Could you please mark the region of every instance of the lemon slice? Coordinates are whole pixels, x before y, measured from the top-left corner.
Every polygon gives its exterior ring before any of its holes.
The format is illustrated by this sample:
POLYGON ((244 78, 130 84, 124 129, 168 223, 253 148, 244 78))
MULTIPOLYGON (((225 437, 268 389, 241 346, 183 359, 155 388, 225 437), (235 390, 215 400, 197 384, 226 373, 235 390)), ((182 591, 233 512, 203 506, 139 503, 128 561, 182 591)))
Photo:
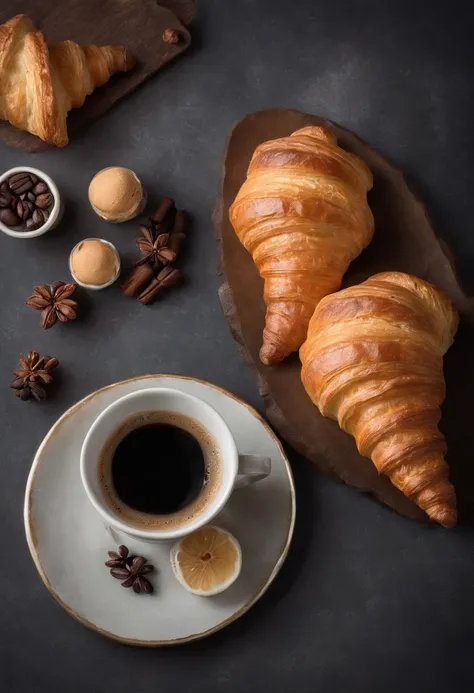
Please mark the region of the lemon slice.
POLYGON ((240 573, 242 563, 241 548, 235 537, 226 530, 214 526, 208 525, 183 538, 172 547, 170 556, 172 569, 179 582, 191 593, 201 596, 212 596, 223 592, 236 580, 240 573))

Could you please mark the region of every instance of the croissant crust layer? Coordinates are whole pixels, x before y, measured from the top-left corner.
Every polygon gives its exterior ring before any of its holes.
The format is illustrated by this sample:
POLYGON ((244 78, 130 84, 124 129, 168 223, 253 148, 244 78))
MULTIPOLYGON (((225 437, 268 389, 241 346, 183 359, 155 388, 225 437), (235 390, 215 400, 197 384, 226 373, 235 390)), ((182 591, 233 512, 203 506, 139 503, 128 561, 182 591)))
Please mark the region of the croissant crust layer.
POLYGON ((72 41, 64 41, 49 46, 44 36, 25 15, 18 15, 0 26, 0 118, 8 121, 16 127, 36 135, 46 142, 58 146, 65 146, 68 142, 66 119, 69 109, 80 107, 88 94, 92 93, 95 88, 106 83, 114 73, 131 69, 135 63, 134 59, 123 47, 86 45, 82 46, 72 41))
POLYGON ((379 472, 388 476, 394 485, 421 507, 434 520, 447 527, 453 526, 457 520, 455 491, 449 480, 448 467, 444 459, 447 444, 437 425, 440 418, 440 406, 445 396, 445 382, 443 374, 443 357, 453 340, 458 324, 457 312, 450 300, 444 293, 421 279, 403 273, 388 272, 375 275, 363 283, 326 297, 319 304, 310 322, 307 339, 300 351, 303 384, 310 397, 323 415, 337 420, 342 429, 354 436, 359 452, 372 460, 379 472))
POLYGON ((347 267, 371 240, 373 233, 373 218, 366 199, 367 192, 372 186, 372 175, 365 163, 356 156, 340 148, 334 135, 327 128, 312 126, 295 131, 291 136, 266 142, 257 147, 250 163, 246 179, 230 209, 230 219, 240 240, 250 253, 264 281, 264 294, 267 310, 261 355, 263 363, 274 364, 299 348, 305 339, 309 320, 322 297, 338 289, 347 267))

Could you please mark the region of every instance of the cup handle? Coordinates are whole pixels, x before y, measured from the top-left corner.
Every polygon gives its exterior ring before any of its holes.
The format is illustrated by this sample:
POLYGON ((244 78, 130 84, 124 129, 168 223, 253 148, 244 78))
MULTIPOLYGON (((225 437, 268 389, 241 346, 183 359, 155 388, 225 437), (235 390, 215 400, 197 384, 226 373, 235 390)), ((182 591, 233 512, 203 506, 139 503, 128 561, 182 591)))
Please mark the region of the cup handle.
POLYGON ((271 460, 269 457, 265 457, 254 455, 239 455, 238 472, 235 484, 233 489, 243 488, 255 483, 265 478, 270 474, 271 468, 271 460))

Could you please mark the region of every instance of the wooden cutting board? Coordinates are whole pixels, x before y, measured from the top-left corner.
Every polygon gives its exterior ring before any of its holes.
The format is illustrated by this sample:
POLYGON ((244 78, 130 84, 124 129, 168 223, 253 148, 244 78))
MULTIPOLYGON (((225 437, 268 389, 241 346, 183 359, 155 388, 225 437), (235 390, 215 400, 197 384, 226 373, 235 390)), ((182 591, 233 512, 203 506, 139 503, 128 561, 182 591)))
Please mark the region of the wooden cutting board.
POLYGON ((295 448, 315 463, 321 471, 332 475, 361 491, 369 493, 401 514, 414 519, 426 519, 424 513, 392 486, 388 479, 378 475, 373 464, 358 454, 353 438, 339 429, 337 423, 321 416, 304 391, 300 378, 300 364, 296 354, 278 366, 268 367, 261 363, 258 356, 264 323, 263 283, 250 256, 240 243, 228 219, 229 208, 245 178, 248 165, 255 147, 265 140, 287 136, 299 128, 313 124, 324 124, 334 131, 341 146, 364 159, 374 175, 374 186, 368 198, 375 218, 375 235, 370 245, 351 266, 344 280, 344 286, 360 282, 377 272, 389 270, 405 271, 420 276, 448 292, 462 314, 463 320, 454 345, 445 358, 447 393, 441 426, 448 442, 451 477, 456 487, 460 512, 466 514, 474 504, 474 465, 472 461, 470 417, 474 395, 474 370, 470 365, 474 351, 473 301, 462 289, 448 255, 433 230, 425 207, 409 188, 401 172, 354 134, 332 122, 296 111, 273 109, 248 115, 234 127, 229 139, 225 157, 222 189, 215 208, 214 217, 224 279, 219 294, 226 318, 244 358, 254 367, 268 417, 279 433, 295 448))
MULTIPOLYGON (((0 6, 0 24, 18 14, 27 14, 46 36, 49 42, 71 39, 81 44, 114 45, 124 45, 137 59, 137 65, 129 72, 116 75, 104 86, 96 90, 88 97, 81 108, 70 111, 68 118, 68 129, 70 141, 88 125, 106 112, 116 102, 134 90, 143 82, 188 48, 191 42, 191 36, 185 25, 190 23, 195 13, 195 0, 162 0, 161 5, 153 0, 65 0, 10 0, 0 6), (162 34, 167 27, 179 30, 181 37, 180 43, 176 45, 165 44, 162 40, 162 34)), ((38 138, 15 128, 5 121, 0 121, 0 138, 9 145, 26 152, 37 152, 49 147, 38 138)))

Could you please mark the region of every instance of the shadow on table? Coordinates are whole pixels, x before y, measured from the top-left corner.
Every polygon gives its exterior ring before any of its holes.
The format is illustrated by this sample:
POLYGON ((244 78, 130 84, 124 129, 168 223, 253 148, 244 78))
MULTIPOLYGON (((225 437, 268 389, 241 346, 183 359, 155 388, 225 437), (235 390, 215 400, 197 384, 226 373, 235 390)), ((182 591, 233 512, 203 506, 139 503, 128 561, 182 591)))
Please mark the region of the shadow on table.
POLYGON ((474 353, 474 328, 462 320, 453 345, 444 358, 444 370, 447 387, 447 393, 445 401, 442 407, 442 417, 440 423, 440 428, 447 439, 448 451, 446 458, 450 468, 450 476, 456 490, 459 520, 463 525, 467 521, 472 520, 474 505, 474 466, 473 433, 474 423, 473 419, 474 409, 474 365, 472 361, 474 353))

